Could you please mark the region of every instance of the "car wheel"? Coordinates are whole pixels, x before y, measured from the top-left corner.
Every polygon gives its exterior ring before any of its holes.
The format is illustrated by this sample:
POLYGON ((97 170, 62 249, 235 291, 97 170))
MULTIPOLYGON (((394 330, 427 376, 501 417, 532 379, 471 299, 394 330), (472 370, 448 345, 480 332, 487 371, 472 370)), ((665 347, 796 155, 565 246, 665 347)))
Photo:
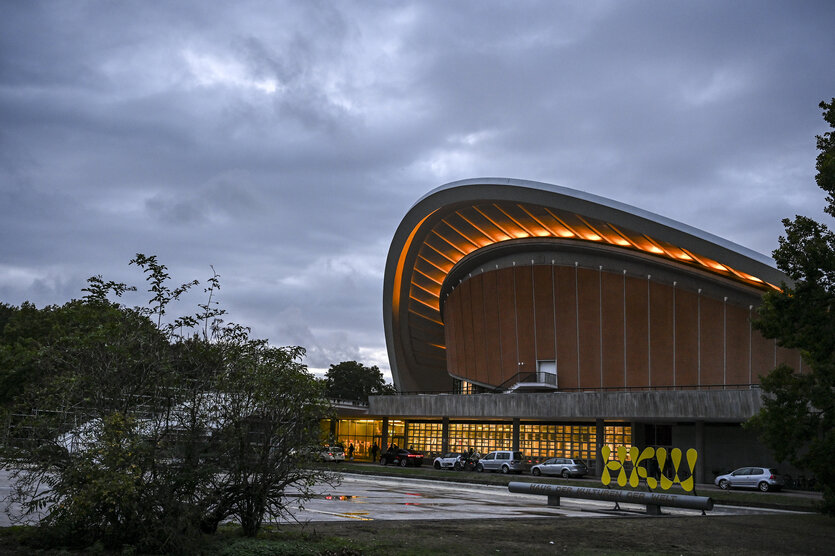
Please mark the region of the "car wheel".
POLYGON ((537 477, 541 475, 541 470, 538 468, 534 468, 532 471, 532 475, 537 476, 537 477))
POLYGON ((483 465, 479 463, 478 465, 477 463, 476 470, 478 472, 483 472, 484 470, 484 469, 483 465))
POLYGON ((380 464, 385 466, 386 465, 389 463, 385 457, 381 457, 380 460, 380 464))
POLYGON ((461 471, 462 469, 462 464, 459 462, 455 462, 453 468, 456 471, 461 471))
POLYGON ((504 474, 508 474, 510 471, 509 467, 507 465, 503 465, 501 469, 501 472, 504 474))
POLYGON ((568 469, 563 469, 561 476, 564 478, 568 478, 570 477, 570 473, 568 469))
POLYGON ((770 490, 770 486, 768 482, 763 481, 758 484, 759 491, 766 492, 770 490))
POLYGON ((434 463, 434 467, 436 470, 440 470, 441 469, 441 465, 440 462, 435 461, 434 463))
POLYGON ((407 459, 404 458, 400 460, 400 466, 402 467, 406 467, 408 463, 407 459))
POLYGON ((727 479, 721 479, 719 483, 719 487, 724 490, 728 490, 730 486, 729 481, 725 480, 727 479))

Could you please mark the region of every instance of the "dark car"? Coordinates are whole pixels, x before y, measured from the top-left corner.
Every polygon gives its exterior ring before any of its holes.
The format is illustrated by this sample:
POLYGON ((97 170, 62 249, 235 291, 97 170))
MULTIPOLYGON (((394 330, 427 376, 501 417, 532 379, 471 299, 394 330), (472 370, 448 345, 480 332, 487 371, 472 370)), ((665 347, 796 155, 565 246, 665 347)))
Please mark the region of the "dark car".
POLYGON ((385 465, 391 464, 398 465, 402 467, 411 466, 422 466, 424 454, 417 451, 405 449, 389 449, 381 455, 380 464, 385 465))

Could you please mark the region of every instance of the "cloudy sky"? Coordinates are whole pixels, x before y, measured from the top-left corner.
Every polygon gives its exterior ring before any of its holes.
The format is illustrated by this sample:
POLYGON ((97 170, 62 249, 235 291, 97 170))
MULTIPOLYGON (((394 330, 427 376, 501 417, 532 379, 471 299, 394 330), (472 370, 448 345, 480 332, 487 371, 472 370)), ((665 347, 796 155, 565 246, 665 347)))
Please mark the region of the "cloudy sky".
POLYGON ((411 205, 433 188, 458 179, 491 176, 537 180, 594 193, 667 216, 769 255, 776 245, 783 217, 805 214, 822 219, 823 193, 814 185, 815 135, 827 131, 817 103, 835 96, 835 2, 744 1, 420 2, 88 1, 61 2, 4 2, 0 19, 0 302, 59 304, 77 296, 91 274, 141 285, 143 276, 127 263, 137 253, 156 254, 177 282, 209 277, 212 264, 222 279, 221 301, 233 319, 278 345, 302 345, 308 349, 307 364, 315 370, 350 358, 388 370, 382 323, 382 280, 385 258, 396 227, 411 205))

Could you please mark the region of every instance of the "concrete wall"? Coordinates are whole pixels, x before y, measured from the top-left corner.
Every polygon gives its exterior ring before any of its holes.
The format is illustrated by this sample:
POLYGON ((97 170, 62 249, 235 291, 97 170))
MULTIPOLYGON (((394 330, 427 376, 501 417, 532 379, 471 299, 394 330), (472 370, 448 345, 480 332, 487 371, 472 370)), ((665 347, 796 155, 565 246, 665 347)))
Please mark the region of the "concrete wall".
POLYGON ((476 395, 427 395, 371 396, 369 400, 369 414, 396 417, 410 417, 496 419, 508 418, 586 421, 600 419, 619 421, 660 422, 695 421, 740 423, 759 411, 762 404, 760 389, 740 390, 710 390, 615 392, 482 394, 476 395))
MULTIPOLYGON (((752 466, 777 467, 783 473, 799 476, 802 472, 785 462, 777 462, 770 451, 758 441, 756 434, 737 425, 719 424, 706 424, 704 432, 706 440, 703 451, 699 457, 704 461, 704 482, 712 482, 715 475, 730 471, 743 466, 752 466)), ((679 425, 673 427, 673 446, 682 448, 696 446, 696 427, 691 425, 679 425)))

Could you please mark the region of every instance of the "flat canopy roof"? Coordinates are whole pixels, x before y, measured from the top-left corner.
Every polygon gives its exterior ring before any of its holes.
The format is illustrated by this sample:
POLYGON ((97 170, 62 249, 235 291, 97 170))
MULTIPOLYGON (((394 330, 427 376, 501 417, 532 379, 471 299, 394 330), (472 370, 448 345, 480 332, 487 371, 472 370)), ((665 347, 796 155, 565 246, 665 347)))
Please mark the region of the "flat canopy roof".
POLYGON ((452 182, 432 190, 413 205, 397 229, 388 254, 384 282, 383 312, 387 346, 394 380, 399 389, 407 391, 447 390, 446 360, 440 295, 445 281, 457 264, 480 250, 506 242, 523 244, 526 240, 574 242, 590 247, 603 246, 654 257, 671 265, 689 267, 738 283, 742 289, 774 290, 787 278, 775 267, 772 259, 709 233, 629 205, 573 189, 538 182, 506 178, 479 178, 452 182))

